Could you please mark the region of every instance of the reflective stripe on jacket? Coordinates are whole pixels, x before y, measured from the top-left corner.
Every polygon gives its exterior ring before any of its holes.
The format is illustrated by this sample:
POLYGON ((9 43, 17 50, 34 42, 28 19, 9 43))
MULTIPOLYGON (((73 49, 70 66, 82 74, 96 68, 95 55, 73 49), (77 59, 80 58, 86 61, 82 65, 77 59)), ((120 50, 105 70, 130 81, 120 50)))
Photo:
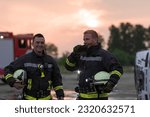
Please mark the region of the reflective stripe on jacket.
POLYGON ((25 94, 30 96, 33 97, 34 97, 32 94, 37 91, 43 90, 44 91, 50 91, 52 87, 61 87, 60 89, 62 90, 62 75, 61 77, 60 71, 56 63, 52 57, 47 55, 39 56, 36 55, 35 52, 30 52, 32 53, 29 53, 20 57, 16 60, 6 67, 5 68, 5 78, 10 85, 12 86, 12 82, 14 83, 13 73, 18 69, 24 69, 27 73, 27 79, 25 82, 26 85, 24 89, 25 94))
MULTIPOLYGON (((122 67, 116 58, 110 53, 109 52, 102 49, 97 45, 98 46, 93 46, 89 48, 82 54, 82 51, 79 57, 76 57, 75 54, 77 54, 73 52, 67 57, 65 65, 66 69, 71 71, 76 70, 80 70, 79 81, 79 86, 82 90, 82 88, 87 89, 87 90, 91 88, 91 83, 93 79, 93 76, 97 73, 101 71, 105 71, 111 74, 115 74, 120 77, 123 73, 123 69, 122 67)), ((91 94, 82 94, 81 92, 80 96, 89 98, 90 96, 95 97, 98 95, 96 94, 92 94, 89 92, 91 94)), ((106 96, 109 96, 107 95, 103 94, 106 96)), ((104 95, 99 95, 102 96, 104 95)))

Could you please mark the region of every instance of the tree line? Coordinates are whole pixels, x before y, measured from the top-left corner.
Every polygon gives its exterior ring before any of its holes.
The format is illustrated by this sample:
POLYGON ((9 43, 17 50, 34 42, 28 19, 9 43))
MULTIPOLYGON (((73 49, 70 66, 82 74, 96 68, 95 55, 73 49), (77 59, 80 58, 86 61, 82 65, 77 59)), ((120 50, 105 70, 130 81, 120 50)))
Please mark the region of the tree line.
POLYGON ((117 27, 113 25, 109 28, 110 32, 110 34, 108 44, 108 50, 114 54, 119 60, 123 65, 134 65, 135 58, 136 52, 148 49, 149 47, 150 49, 150 27, 146 28, 143 26, 139 24, 135 25, 131 25, 133 24, 126 22, 128 23, 119 23, 121 24, 117 27))

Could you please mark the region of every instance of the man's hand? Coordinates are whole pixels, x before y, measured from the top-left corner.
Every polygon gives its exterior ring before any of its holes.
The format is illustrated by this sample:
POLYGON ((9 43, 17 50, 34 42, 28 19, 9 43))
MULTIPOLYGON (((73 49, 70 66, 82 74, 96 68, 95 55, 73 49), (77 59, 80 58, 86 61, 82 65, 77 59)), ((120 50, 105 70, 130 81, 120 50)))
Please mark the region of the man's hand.
POLYGON ((103 92, 108 93, 110 93, 113 89, 115 85, 115 83, 111 81, 108 81, 104 87, 103 92))
POLYGON ((25 85, 20 81, 16 81, 13 86, 14 87, 19 90, 23 88, 24 88, 25 85))
POLYGON ((82 46, 83 45, 76 45, 73 49, 74 54, 75 53, 78 53, 80 49, 82 46))
POLYGON ((63 89, 58 89, 60 90, 56 90, 56 96, 58 100, 64 100, 64 93, 63 89))
POLYGON ((74 47, 73 50, 74 53, 79 54, 81 52, 82 52, 86 51, 87 47, 84 45, 78 45, 74 47))
POLYGON ((106 93, 110 93, 118 82, 120 78, 118 75, 114 74, 113 73, 110 77, 110 78, 107 83, 106 83, 103 91, 106 93))

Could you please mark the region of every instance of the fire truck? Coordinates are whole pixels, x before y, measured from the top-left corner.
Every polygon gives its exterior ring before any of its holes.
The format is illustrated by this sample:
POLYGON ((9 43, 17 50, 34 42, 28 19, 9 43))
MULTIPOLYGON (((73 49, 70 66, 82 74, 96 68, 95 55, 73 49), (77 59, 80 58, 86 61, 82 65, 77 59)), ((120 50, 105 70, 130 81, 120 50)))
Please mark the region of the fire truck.
POLYGON ((15 35, 11 32, 0 32, 0 77, 2 81, 4 74, 4 67, 11 63, 11 62, 15 60, 22 55, 28 53, 30 51, 31 51, 32 48, 31 43, 32 45, 33 35, 32 33, 26 34, 21 34, 15 35))
POLYGON ((137 94, 137 99, 142 100, 150 100, 150 50, 142 50, 144 51, 139 51, 136 53, 135 62, 135 83, 137 94))

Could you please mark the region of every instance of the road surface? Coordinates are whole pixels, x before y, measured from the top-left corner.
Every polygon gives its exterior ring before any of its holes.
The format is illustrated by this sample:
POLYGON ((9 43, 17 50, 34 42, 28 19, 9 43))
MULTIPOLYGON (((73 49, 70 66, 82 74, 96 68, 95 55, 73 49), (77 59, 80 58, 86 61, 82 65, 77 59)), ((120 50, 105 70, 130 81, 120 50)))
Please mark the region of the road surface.
MULTIPOLYGON (((134 82, 134 77, 133 73, 124 73, 120 80, 118 84, 114 89, 114 91, 110 94, 109 99, 112 100, 136 100, 137 98, 136 99, 136 94, 134 82)), ((74 91, 74 87, 77 86, 77 77, 76 73, 71 73, 73 74, 63 74, 63 79, 65 94, 66 97, 64 98, 67 100, 75 100, 77 94, 74 91)), ((0 99, 3 100, 11 100, 16 99, 17 95, 19 91, 18 91, 15 89, 5 84, 0 81, 0 99)), ((54 95, 54 92, 53 93, 54 95)))

